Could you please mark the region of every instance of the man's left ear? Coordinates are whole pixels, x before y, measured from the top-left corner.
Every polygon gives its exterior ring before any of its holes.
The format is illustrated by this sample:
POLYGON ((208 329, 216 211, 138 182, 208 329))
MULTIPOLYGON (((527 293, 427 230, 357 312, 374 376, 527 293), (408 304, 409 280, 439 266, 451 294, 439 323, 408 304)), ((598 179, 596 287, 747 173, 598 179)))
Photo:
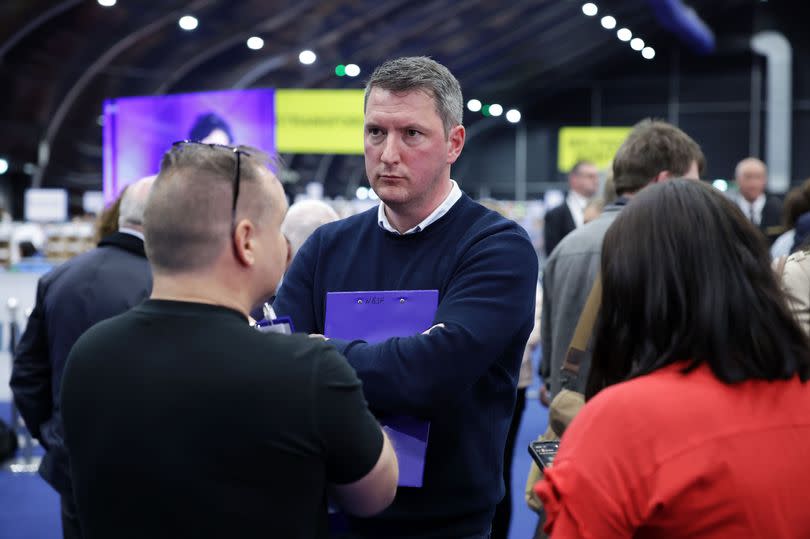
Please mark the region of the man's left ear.
POLYGON ((448 135, 448 164, 453 164, 458 158, 464 146, 466 135, 465 128, 461 125, 457 125, 451 129, 448 135))
POLYGON ((254 250, 254 241, 256 230, 252 222, 246 219, 242 219, 236 225, 233 236, 234 248, 237 259, 242 265, 251 266, 256 262, 256 254, 254 250))

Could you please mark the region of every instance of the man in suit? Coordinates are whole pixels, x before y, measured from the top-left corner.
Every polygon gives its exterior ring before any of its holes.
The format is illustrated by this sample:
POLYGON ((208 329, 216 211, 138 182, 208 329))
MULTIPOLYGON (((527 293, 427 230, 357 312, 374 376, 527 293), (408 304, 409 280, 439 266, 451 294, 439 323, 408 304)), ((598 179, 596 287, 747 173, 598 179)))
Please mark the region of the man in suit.
POLYGON ((735 169, 735 179, 740 193, 736 198, 736 202, 745 215, 761 230, 768 240, 770 245, 784 230, 782 224, 782 201, 777 197, 766 193, 767 179, 767 168, 764 162, 754 157, 748 157, 739 162, 735 169))
POLYGON ((121 201, 118 231, 102 238, 97 247, 68 261, 39 279, 35 306, 17 348, 10 384, 16 404, 31 434, 40 441, 46 452, 39 469, 40 474, 61 496, 63 534, 66 539, 81 537, 73 496, 60 407, 60 386, 65 363, 72 346, 85 331, 98 322, 128 310, 148 297, 152 286, 152 278, 144 247, 142 222, 144 210, 154 177, 146 177, 128 187, 121 201))
POLYGON ((596 194, 599 182, 597 167, 591 162, 582 160, 576 163, 569 173, 569 190, 564 203, 549 211, 545 217, 544 236, 545 256, 549 256, 559 242, 570 232, 584 224, 584 210, 590 198, 596 194))

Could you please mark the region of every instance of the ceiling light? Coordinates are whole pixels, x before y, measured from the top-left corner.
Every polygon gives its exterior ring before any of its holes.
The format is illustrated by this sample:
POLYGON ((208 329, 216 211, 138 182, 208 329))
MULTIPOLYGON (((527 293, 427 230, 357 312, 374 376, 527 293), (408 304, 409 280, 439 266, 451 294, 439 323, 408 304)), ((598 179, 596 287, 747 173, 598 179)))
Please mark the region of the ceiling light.
POLYGON ((516 109, 509 109, 511 110, 507 111, 505 116, 507 120, 511 123, 517 123, 520 121, 521 117, 521 113, 516 109))
POLYGON ((582 12, 587 16, 595 16, 598 12, 598 7, 593 3, 587 3, 582 6, 582 12))
POLYGON ((356 189, 356 198, 360 200, 367 200, 369 197, 369 190, 367 187, 361 186, 356 189))
POLYGON ((713 187, 717 189, 722 192, 726 192, 728 189, 728 183, 726 180, 722 179, 715 179, 712 183, 713 187))
POLYGON ((492 104, 489 108, 489 112, 492 116, 496 117, 500 116, 503 112, 503 108, 501 105, 497 104, 492 104))
POLYGON ((347 64, 345 68, 345 72, 347 76, 351 77, 355 77, 359 75, 360 73, 360 68, 358 65, 354 64, 347 64))
POLYGON ((629 29, 625 28, 622 28, 617 31, 617 35, 618 39, 625 42, 630 41, 632 37, 632 33, 629 29))
POLYGON ((116 0, 97 0, 99 5, 103 6, 104 7, 110 7, 115 6, 116 2, 116 0))
POLYGON ((609 15, 607 16, 602 17, 601 21, 601 25, 606 29, 610 30, 614 28, 615 28, 617 23, 615 18, 609 15))
POLYGON ((264 44, 264 40, 257 36, 252 36, 247 41, 247 47, 253 50, 259 50, 263 48, 264 44))
POLYGON ((198 26, 198 19, 191 15, 187 15, 180 18, 178 22, 181 29, 188 31, 195 30, 198 26))
POLYGON ((651 47, 644 47, 641 53, 644 58, 650 60, 654 58, 655 56, 655 50, 651 47))
POLYGON ((335 74, 340 77, 342 77, 346 75, 346 66, 342 64, 340 64, 336 66, 335 70, 335 74))
POLYGON ((9 167, 9 164, 7 160, 3 158, 0 158, 0 174, 4 174, 8 171, 9 167))
POLYGON ((482 106, 482 104, 480 100, 476 99, 470 99, 467 103, 467 107, 469 111, 473 112, 477 112, 481 110, 482 106))
POLYGON ((639 38, 633 38, 630 43, 630 45, 633 50, 640 51, 644 48, 645 44, 643 40, 639 38))
POLYGON ((303 64, 308 65, 312 64, 316 61, 317 57, 313 51, 309 50, 302 50, 299 55, 299 61, 303 64))

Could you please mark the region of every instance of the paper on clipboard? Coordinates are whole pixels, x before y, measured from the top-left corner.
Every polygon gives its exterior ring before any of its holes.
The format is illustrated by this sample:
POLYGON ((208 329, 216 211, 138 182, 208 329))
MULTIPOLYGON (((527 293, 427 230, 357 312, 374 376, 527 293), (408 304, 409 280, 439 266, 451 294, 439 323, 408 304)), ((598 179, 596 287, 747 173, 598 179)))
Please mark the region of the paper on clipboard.
MULTIPOLYGON (((438 303, 438 290, 404 290, 400 291, 360 291, 327 293, 324 335, 329 338, 348 340, 363 340, 371 344, 381 342, 392 337, 406 337, 420 334, 432 326, 438 303)), ((422 487, 424 463, 430 423, 407 416, 387 416, 378 418, 391 439, 399 460, 399 486, 422 487)))

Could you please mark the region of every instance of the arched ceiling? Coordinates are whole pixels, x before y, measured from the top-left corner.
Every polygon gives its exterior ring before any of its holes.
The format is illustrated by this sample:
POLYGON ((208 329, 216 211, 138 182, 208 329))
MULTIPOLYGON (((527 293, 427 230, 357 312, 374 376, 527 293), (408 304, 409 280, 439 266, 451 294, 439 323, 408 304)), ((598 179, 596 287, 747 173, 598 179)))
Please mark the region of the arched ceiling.
MULTIPOLYGON (((101 106, 105 98, 248 87, 313 88, 362 87, 364 77, 384 58, 428 54, 449 67, 459 79, 466 95, 528 108, 539 98, 563 91, 570 80, 580 79, 627 62, 644 62, 593 19, 582 15, 580 0, 427 0, 418 2, 410 0, 119 0, 115 7, 104 8, 94 0, 8 0, 0 4, 0 153, 16 163, 40 163, 44 167, 26 167, 30 176, 43 186, 65 186, 73 190, 98 189, 101 184, 101 106), (364 74, 356 79, 335 77, 334 65, 349 62, 360 65, 364 74), (197 31, 181 31, 176 22, 182 14, 193 14, 201 21, 197 31), (298 63, 298 52, 306 47, 318 52, 318 61, 309 67, 298 63), (244 41, 252 35, 262 36, 266 44, 261 51, 248 50, 244 41)), ((678 40, 658 25, 646 0, 605 0, 596 3, 624 24, 641 31, 648 42, 662 49, 678 40)), ((693 0, 689 2, 707 22, 735 8, 752 4, 752 0, 693 0)), ((360 175, 358 159, 340 158, 334 166, 334 175, 360 175)), ((321 157, 295 156, 295 167, 316 169, 321 157)), ((469 113, 464 121, 469 126, 479 118, 469 113)))

